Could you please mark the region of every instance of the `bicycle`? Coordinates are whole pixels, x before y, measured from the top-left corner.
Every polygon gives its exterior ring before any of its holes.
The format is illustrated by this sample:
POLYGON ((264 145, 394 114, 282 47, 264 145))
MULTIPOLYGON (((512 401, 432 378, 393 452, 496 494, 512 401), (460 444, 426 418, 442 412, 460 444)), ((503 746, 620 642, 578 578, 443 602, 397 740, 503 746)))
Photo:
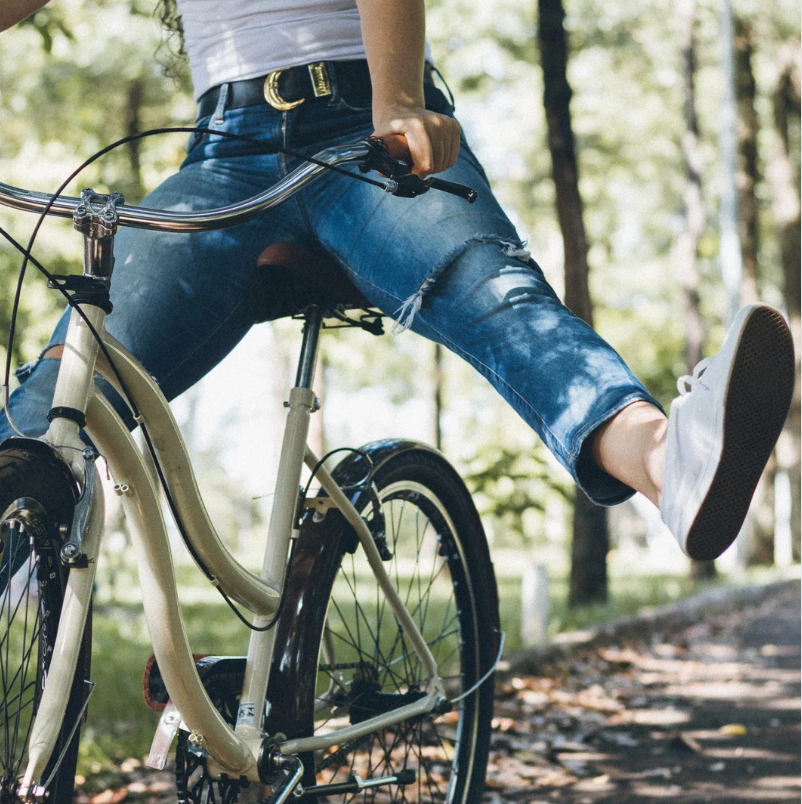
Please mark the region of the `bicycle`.
POLYGON ((95 462, 102 455, 122 500, 131 533, 154 653, 145 670, 145 698, 162 713, 147 764, 162 768, 175 737, 178 802, 234 804, 238 797, 261 798, 260 785, 270 785, 270 804, 289 800, 478 802, 484 785, 493 703, 493 673, 501 651, 496 584, 482 524, 463 481, 440 453, 420 443, 394 438, 354 449, 330 472, 306 444, 310 416, 320 407, 312 388, 320 334, 326 320, 380 334, 383 318, 330 261, 283 243, 266 248, 259 261, 303 295, 295 314, 305 322, 296 381, 289 394, 287 420, 261 575, 250 573, 225 549, 206 513, 180 433, 156 382, 120 343, 103 331, 113 267, 113 240, 119 224, 155 230, 197 231, 236 225, 285 201, 327 169, 349 164, 390 176, 377 184, 392 193, 411 196, 435 187, 471 199, 472 190, 432 178, 422 181, 394 162, 375 140, 325 150, 255 198, 227 208, 195 213, 168 212, 127 205, 120 195, 47 196, 0 184, 0 205, 71 218, 84 238, 84 274, 50 278, 49 284, 71 298, 72 311, 46 435, 41 440, 14 436, 0 445, 0 535, 4 555, 0 578, 0 678, 5 692, 0 731, 0 802, 72 800, 80 728, 91 693, 91 599, 102 534, 104 504, 95 462), (184 628, 157 483, 195 563, 251 631, 247 657, 193 657, 184 628), (147 442, 142 453, 108 400, 94 389, 94 374, 107 379, 127 403, 147 442), (303 464, 312 472, 305 488, 300 487, 303 464), (316 497, 308 495, 312 477, 321 483, 316 497), (144 450, 154 459, 156 477, 145 462, 144 450), (237 606, 254 615, 248 622, 237 606), (80 439, 84 429, 93 446, 80 439))

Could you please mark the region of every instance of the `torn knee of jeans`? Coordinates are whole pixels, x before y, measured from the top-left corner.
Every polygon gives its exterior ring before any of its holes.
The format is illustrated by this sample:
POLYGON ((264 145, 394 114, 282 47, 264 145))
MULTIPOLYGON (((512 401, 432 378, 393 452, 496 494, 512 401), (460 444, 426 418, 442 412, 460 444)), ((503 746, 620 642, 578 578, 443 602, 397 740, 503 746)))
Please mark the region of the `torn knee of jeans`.
POLYGON ((64 348, 64 343, 57 343, 55 344, 51 344, 40 354, 40 359, 61 359, 64 348))
POLYGON ((44 359, 60 359, 63 349, 63 344, 51 344, 43 350, 38 359, 30 361, 22 365, 13 372, 15 376, 20 383, 24 383, 31 375, 39 363, 44 359))
POLYGON ((472 245, 494 245, 500 247, 504 255, 519 261, 526 266, 530 264, 531 254, 525 247, 525 242, 518 240, 508 240, 496 235, 475 235, 453 249, 431 270, 417 290, 403 302, 396 312, 395 317, 396 324, 391 332, 396 334, 410 328, 416 315, 421 308, 425 297, 432 289, 440 276, 472 245))
POLYGON ((468 243, 486 244, 497 245, 501 247, 504 255, 519 260, 522 264, 527 264, 531 258, 531 254, 525 247, 525 243, 521 241, 511 241, 495 236, 477 236, 469 240, 468 243))

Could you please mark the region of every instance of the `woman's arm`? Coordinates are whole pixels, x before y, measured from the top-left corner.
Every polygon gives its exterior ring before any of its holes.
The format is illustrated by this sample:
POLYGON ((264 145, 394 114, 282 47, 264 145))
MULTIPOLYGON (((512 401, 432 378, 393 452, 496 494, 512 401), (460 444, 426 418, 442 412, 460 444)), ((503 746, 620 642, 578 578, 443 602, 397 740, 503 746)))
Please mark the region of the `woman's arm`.
POLYGON ((0 0, 0 31, 4 31, 36 12, 46 4, 49 0, 0 0))
POLYGON ((425 110, 423 93, 423 77, 425 34, 425 13, 423 0, 357 0, 363 37, 373 88, 373 121, 376 137, 399 133, 406 138, 413 163, 413 172, 421 176, 442 171, 456 163, 459 148, 460 126, 453 118, 425 110))

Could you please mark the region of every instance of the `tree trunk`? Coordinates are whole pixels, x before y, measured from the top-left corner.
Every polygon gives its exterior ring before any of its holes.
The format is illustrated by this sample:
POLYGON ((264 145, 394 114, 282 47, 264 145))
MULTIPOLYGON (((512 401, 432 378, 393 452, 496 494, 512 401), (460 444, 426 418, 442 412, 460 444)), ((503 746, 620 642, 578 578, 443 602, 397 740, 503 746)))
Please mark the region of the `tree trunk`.
MULTIPOLYGON (((321 409, 313 413, 310 420, 309 435, 309 442, 310 446, 320 458, 326 453, 326 440, 324 410, 321 406, 321 409)), ((316 396, 321 402, 325 399, 327 366, 325 351, 320 350, 314 384, 316 396)))
POLYGON ((685 130, 682 137, 681 148, 687 181, 684 193, 685 218, 684 227, 677 240, 674 263, 684 299, 686 330, 686 343, 685 356, 688 373, 702 358, 704 336, 700 308, 699 279, 697 264, 698 251, 705 224, 705 214, 702 194, 701 171, 701 159, 695 89, 696 60, 695 30, 697 5, 696 0, 682 0, 680 10, 683 26, 682 60, 683 64, 685 130))
POLYGON ((570 607, 608 601, 608 594, 607 554, 609 550, 609 535, 606 509, 591 502, 581 490, 577 489, 574 498, 573 536, 572 543, 568 601, 570 607))
POLYGON ((739 230, 741 246, 743 274, 741 292, 741 304, 755 303, 759 298, 758 253, 759 245, 759 220, 756 188, 758 181, 758 150, 757 146, 758 122, 755 108, 756 86, 752 64, 753 48, 753 33, 751 23, 739 17, 735 17, 735 39, 734 37, 736 97, 738 112, 738 167, 737 182, 739 190, 739 230))
POLYGON ((721 21, 721 45, 724 79, 724 92, 721 105, 719 125, 719 154, 721 166, 719 209, 719 257, 722 281, 727 292, 728 310, 726 321, 728 325, 733 321, 739 308, 743 273, 740 237, 738 227, 738 199, 737 176, 738 146, 737 137, 738 113, 735 89, 734 30, 730 0, 722 0, 721 21))
POLYGON ((787 474, 786 488, 790 487, 790 526, 794 557, 800 561, 800 326, 800 275, 802 267, 800 257, 800 211, 798 174, 791 157, 791 130, 800 123, 800 56, 799 41, 790 42, 780 55, 780 72, 774 94, 774 116, 777 141, 776 158, 766 169, 772 188, 772 206, 778 230, 782 267, 784 300, 794 339, 797 364, 794 396, 787 422, 777 446, 777 472, 787 474))
MULTIPOLYGON (((578 184, 578 171, 570 113, 571 89, 567 79, 568 42, 564 26, 565 14, 561 0, 538 0, 538 27, 544 83, 544 102, 558 215, 564 243, 565 305, 592 327, 593 315, 588 283, 587 240, 583 220, 583 209, 578 184)), ((594 505, 578 488, 575 495, 569 606, 607 599, 607 573, 606 562, 609 540, 605 509, 594 505)))
MULTIPOLYGON (((684 97, 683 104, 685 127, 681 142, 681 149, 686 177, 686 186, 684 192, 684 226, 675 246, 674 263, 683 298, 686 327, 686 340, 685 357, 688 374, 702 358, 704 334, 700 306, 699 277, 697 262, 699 246, 705 223, 705 215, 701 177, 701 159, 695 86, 697 62, 695 30, 697 18, 697 0, 680 0, 678 11, 682 27, 682 54, 684 97)), ((716 577, 715 562, 691 562, 691 576, 694 581, 716 577)))
MULTIPOLYGON (((736 15, 734 22, 735 91, 738 116, 737 135, 738 156, 736 180, 738 188, 738 226, 743 268, 740 300, 742 305, 757 302, 760 297, 760 276, 758 262, 759 240, 759 208, 756 188, 759 180, 758 167, 758 120, 755 108, 756 85, 752 63, 753 53, 753 31, 751 23, 736 15)), ((772 461, 758 484, 737 548, 743 565, 768 564, 773 562, 774 512, 774 462, 772 461)))

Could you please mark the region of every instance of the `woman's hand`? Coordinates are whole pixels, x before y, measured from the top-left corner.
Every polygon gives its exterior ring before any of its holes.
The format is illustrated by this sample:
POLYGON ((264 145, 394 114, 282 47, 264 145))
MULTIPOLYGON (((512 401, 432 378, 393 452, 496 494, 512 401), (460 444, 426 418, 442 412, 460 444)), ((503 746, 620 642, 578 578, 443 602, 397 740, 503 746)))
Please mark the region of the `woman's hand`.
POLYGON ((406 140, 408 152, 398 151, 397 138, 389 143, 390 155, 397 159, 412 158, 412 172, 422 178, 430 174, 440 172, 456 164, 460 142, 460 124, 453 118, 414 106, 395 105, 374 110, 374 136, 382 138, 394 134, 402 135, 406 140))

